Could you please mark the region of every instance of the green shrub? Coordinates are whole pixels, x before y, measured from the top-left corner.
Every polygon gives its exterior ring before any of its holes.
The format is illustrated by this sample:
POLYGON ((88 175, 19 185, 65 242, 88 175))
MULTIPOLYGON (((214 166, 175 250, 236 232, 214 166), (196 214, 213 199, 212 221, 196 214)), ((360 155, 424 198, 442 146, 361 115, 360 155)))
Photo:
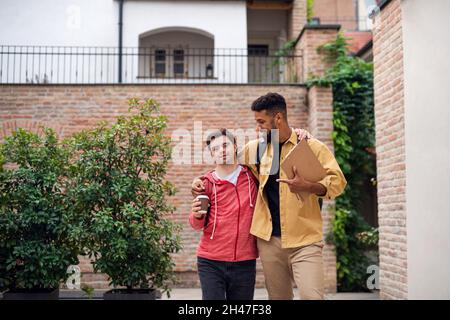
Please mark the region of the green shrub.
POLYGON ((79 236, 82 232, 82 219, 72 210, 65 192, 69 162, 69 154, 68 149, 59 144, 55 133, 50 129, 44 128, 42 136, 20 128, 10 136, 6 138, 0 149, 1 168, 0 173, 0 287, 13 289, 39 289, 58 288, 61 282, 68 278, 67 269, 69 265, 78 264, 78 255, 81 251, 82 244, 79 236))
POLYGON ((157 114, 159 105, 153 100, 142 102, 132 99, 130 103, 130 115, 119 117, 113 125, 103 123, 91 130, 85 130, 75 135, 71 142, 72 149, 78 156, 72 168, 72 186, 69 193, 74 202, 75 211, 91 213, 92 219, 86 226, 86 232, 89 236, 89 249, 91 257, 95 257, 94 270, 109 275, 113 287, 124 286, 128 289, 157 287, 169 292, 168 285, 173 278, 173 263, 170 254, 180 250, 179 226, 169 219, 168 214, 173 212, 174 208, 166 203, 166 197, 175 194, 175 187, 164 179, 171 154, 170 139, 163 133, 166 126, 166 117, 157 114))

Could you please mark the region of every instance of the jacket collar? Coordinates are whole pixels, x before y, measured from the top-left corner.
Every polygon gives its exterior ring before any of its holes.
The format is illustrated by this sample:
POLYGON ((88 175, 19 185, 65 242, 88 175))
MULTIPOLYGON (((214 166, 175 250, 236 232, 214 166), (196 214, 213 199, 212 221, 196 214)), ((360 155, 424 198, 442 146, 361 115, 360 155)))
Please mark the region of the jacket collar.
MULTIPOLYGON (((219 184, 228 183, 224 180, 221 180, 216 178, 212 173, 215 171, 213 170, 211 170, 207 172, 203 177, 214 183, 219 184)), ((239 176, 239 178, 242 174, 246 174, 246 173, 248 170, 247 166, 241 165, 241 170, 239 176)))
POLYGON ((291 134, 289 138, 285 143, 291 142, 289 143, 291 143, 295 146, 297 144, 298 138, 296 133, 294 129, 292 127, 291 130, 291 134))
POLYGON ((291 129, 291 133, 290 137, 284 142, 286 143, 290 142, 291 143, 294 145, 296 145, 298 140, 297 134, 293 128, 289 128, 291 129))

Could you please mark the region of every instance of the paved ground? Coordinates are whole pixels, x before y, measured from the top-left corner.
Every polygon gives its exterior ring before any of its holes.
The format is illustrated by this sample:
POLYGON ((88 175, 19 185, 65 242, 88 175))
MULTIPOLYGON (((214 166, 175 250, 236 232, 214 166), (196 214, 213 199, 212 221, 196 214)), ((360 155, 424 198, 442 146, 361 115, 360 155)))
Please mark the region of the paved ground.
MULTIPOLYGON (((339 293, 325 296, 327 300, 379 300, 378 292, 374 293, 339 293)), ((170 300, 201 300, 201 290, 198 288, 190 288, 186 289, 178 288, 172 290, 170 300)), ((255 289, 255 300, 268 300, 266 289, 255 289)), ((298 292, 294 291, 295 299, 298 299, 298 292)), ((162 299, 166 300, 168 299, 166 295, 163 295, 162 299)))
MULTIPOLYGON (((171 295, 170 300, 201 300, 201 290, 198 288, 176 288, 171 290, 171 295)), ((378 291, 373 293, 340 293, 328 295, 326 297, 327 300, 378 300, 379 298, 378 291)), ((86 298, 84 292, 77 290, 68 290, 60 289, 60 299, 81 299, 86 298)), ((255 300, 267 300, 267 293, 265 289, 255 289, 255 300)), ((93 299, 102 299, 102 295, 107 290, 95 290, 94 293, 93 299)), ((167 295, 163 295, 161 299, 164 300, 168 300, 167 295)), ((298 299, 298 293, 294 291, 295 299, 298 299)), ((2 298, 2 294, 0 292, 0 299, 2 298)))
MULTIPOLYGON (((160 298, 163 300, 201 300, 201 292, 200 288, 176 288, 171 290, 171 297, 167 299, 167 295, 164 295, 160 298)), ((327 300, 379 300, 378 291, 373 293, 339 293, 325 296, 327 300)), ((65 299, 81 299, 84 295, 82 292, 74 290, 60 290, 60 298, 65 299)), ((268 300, 266 289, 255 289, 255 300, 268 300)), ((95 290, 94 295, 94 299, 101 299, 103 294, 106 290, 95 290)), ((294 290, 295 299, 298 299, 298 292, 294 290)))

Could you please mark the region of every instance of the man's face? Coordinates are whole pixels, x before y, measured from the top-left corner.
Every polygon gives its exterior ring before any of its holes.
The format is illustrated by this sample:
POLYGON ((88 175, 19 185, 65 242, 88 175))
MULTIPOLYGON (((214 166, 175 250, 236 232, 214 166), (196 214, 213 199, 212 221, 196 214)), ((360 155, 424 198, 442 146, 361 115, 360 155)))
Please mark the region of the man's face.
POLYGON ((275 129, 279 129, 277 118, 278 118, 278 115, 273 115, 267 112, 267 110, 264 110, 260 111, 254 111, 254 116, 256 123, 256 129, 259 135, 260 136, 264 136, 264 133, 267 133, 267 140, 270 141, 271 135, 271 130, 275 129))
POLYGON ((233 143, 228 137, 224 136, 220 136, 211 141, 210 146, 211 155, 213 159, 216 164, 232 164, 236 162, 236 147, 233 143))

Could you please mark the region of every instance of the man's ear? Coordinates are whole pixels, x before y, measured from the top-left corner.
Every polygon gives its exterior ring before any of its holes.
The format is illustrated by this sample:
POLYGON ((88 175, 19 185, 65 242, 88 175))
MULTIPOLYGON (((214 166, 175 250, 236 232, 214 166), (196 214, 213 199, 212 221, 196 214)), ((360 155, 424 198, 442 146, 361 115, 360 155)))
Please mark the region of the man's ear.
POLYGON ((276 124, 277 122, 278 127, 280 127, 280 125, 283 119, 283 114, 280 112, 278 112, 275 116, 276 124))

